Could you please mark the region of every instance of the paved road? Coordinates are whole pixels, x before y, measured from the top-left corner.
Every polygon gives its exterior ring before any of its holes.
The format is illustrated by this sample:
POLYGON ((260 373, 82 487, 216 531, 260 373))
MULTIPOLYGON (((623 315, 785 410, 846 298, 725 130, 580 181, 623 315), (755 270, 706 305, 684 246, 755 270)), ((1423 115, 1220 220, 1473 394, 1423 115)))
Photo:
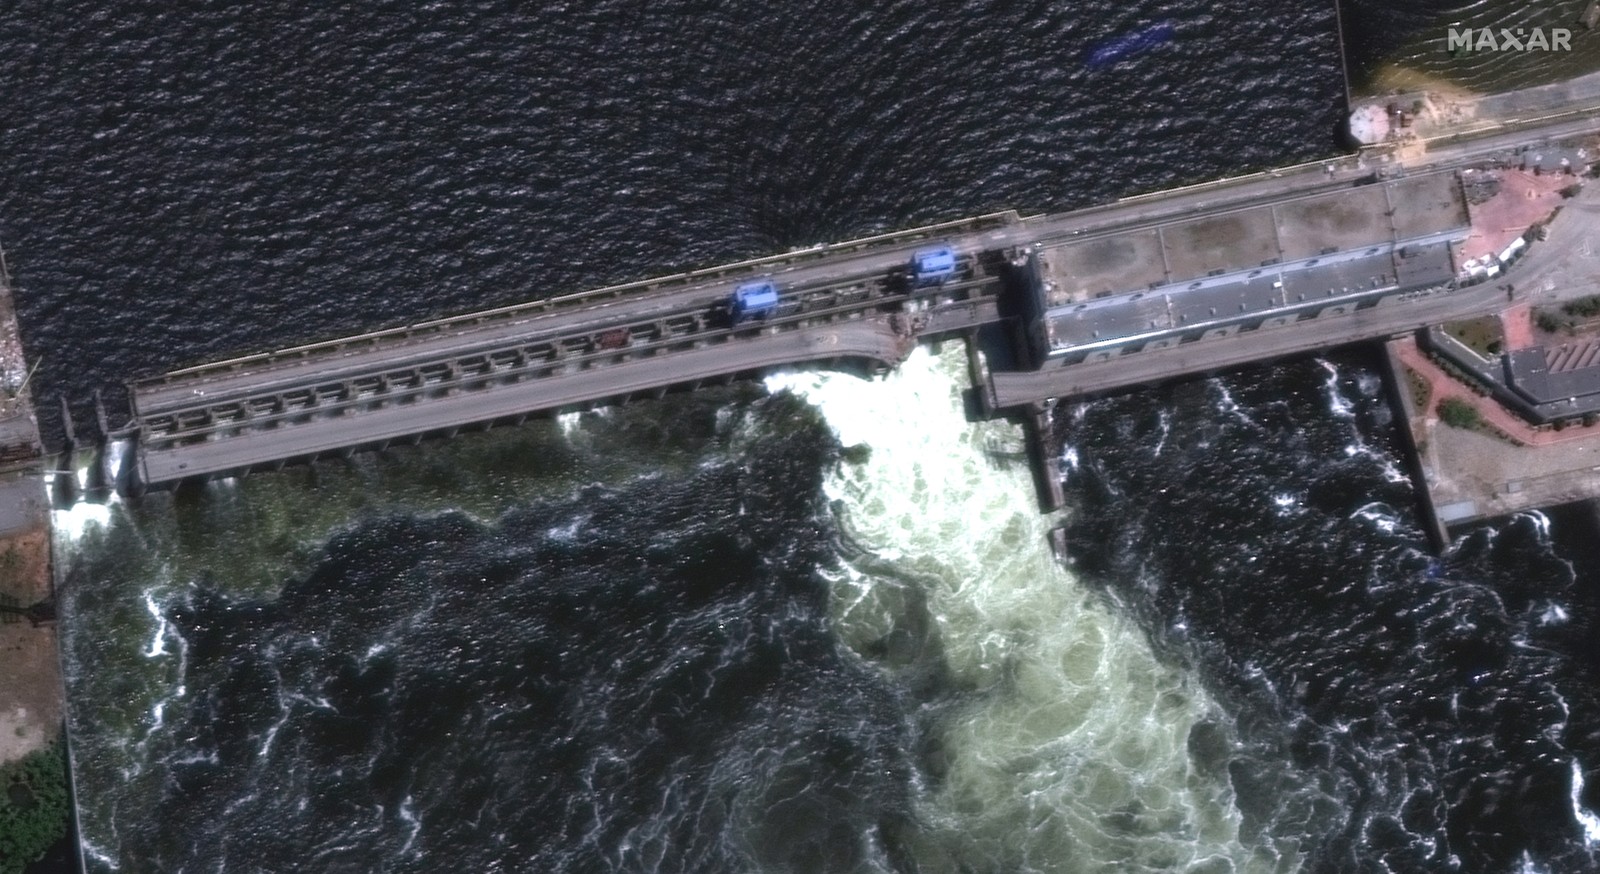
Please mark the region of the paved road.
MULTIPOLYGON (((338 349, 324 345, 313 354, 243 362, 237 367, 172 377, 135 386, 133 397, 136 416, 148 417, 376 374, 390 373, 437 361, 627 324, 635 324, 687 313, 708 313, 713 305, 726 299, 736 285, 751 278, 747 275, 648 293, 606 299, 566 309, 518 315, 515 319, 475 324, 458 324, 434 333, 382 336, 338 349)), ((1351 161, 1326 163, 1343 169, 1329 176, 1317 164, 1279 175, 1261 174, 1204 184, 1178 192, 1135 197, 1113 204, 1065 214, 1034 217, 1016 225, 946 238, 959 253, 970 255, 1078 236, 1152 225, 1184 216, 1339 189, 1366 175, 1351 161)), ((783 266, 768 273, 786 288, 815 287, 883 276, 905 265, 914 251, 929 244, 924 238, 869 251, 783 266)))
MULTIPOLYGON (((511 320, 452 325, 449 329, 420 335, 387 336, 337 349, 324 347, 315 354, 244 362, 234 368, 199 372, 135 386, 133 405, 138 417, 161 415, 370 375, 395 372, 438 361, 629 324, 636 324, 686 313, 706 313, 749 276, 684 286, 655 293, 611 298, 568 309, 520 315, 511 320)), ((947 241, 966 256, 1077 235, 1089 230, 1118 229, 1153 224, 1224 203, 1239 205, 1343 187, 1360 175, 1352 168, 1332 180, 1317 167, 1278 178, 1265 175, 1239 184, 1213 183, 1168 197, 1143 197, 1075 213, 1031 219, 1028 223, 951 237, 947 241)), ((916 249, 929 245, 926 239, 887 244, 884 249, 783 266, 770 274, 785 287, 815 287, 883 276, 905 264, 916 249)))
POLYGON ((534 380, 475 391, 461 391, 422 403, 394 406, 278 429, 248 432, 235 437, 171 449, 144 450, 141 454, 141 476, 145 484, 155 486, 185 478, 213 475, 430 432, 620 396, 783 365, 837 359, 865 359, 889 364, 899 361, 906 346, 883 319, 865 319, 772 335, 759 342, 741 341, 605 366, 561 377, 534 380))
MULTIPOLYGON (((246 363, 234 369, 172 379, 166 383, 137 386, 133 396, 138 415, 145 416, 340 381, 362 375, 389 373, 435 361, 606 329, 617 325, 645 323, 683 313, 709 314, 713 305, 726 299, 738 283, 752 279, 749 275, 732 280, 713 281, 654 293, 614 298, 574 308, 522 316, 513 320, 461 326, 434 333, 395 337, 308 357, 246 363)), ((895 246, 885 251, 846 256, 833 260, 785 267, 770 274, 786 287, 815 287, 884 275, 908 262, 912 251, 927 244, 926 240, 895 246)), ((957 238, 967 253, 976 254, 977 248, 963 238, 957 238)))

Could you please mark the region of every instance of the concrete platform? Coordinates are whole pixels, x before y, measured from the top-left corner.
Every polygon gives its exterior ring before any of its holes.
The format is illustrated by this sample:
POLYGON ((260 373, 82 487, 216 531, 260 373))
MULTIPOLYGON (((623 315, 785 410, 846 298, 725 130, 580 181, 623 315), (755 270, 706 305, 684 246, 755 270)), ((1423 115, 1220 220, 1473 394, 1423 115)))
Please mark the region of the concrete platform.
POLYGON ((1195 332, 1230 332, 1306 318, 1342 296, 1356 298, 1386 289, 1393 293, 1451 281, 1456 269, 1445 241, 1466 235, 1469 225, 1464 195, 1456 173, 1442 172, 1278 201, 1154 227, 1159 250, 1151 252, 1150 230, 1126 232, 1043 250, 1039 260, 1050 267, 1041 279, 1047 293, 1039 359, 1056 359, 1071 366, 1109 351, 1134 351, 1147 343, 1175 344, 1196 338, 1195 332), (1148 280, 1157 273, 1151 254, 1159 254, 1166 282, 1154 288, 1148 280), (1051 308, 1050 302, 1075 295, 1077 302, 1051 308), (1092 300, 1081 296, 1095 289, 1092 300))
POLYGON ((34 530, 48 523, 49 517, 47 495, 42 476, 32 473, 19 473, 0 476, 0 538, 34 530))
POLYGON ((1392 224, 1400 235, 1417 236, 1433 234, 1470 224, 1467 206, 1455 174, 1429 174, 1403 178, 1387 184, 1390 208, 1394 211, 1392 224))
POLYGON ((1600 497, 1600 434, 1549 446, 1521 447, 1482 432, 1457 429, 1432 420, 1416 424, 1422 429, 1419 444, 1425 447, 1422 462, 1431 498, 1442 523, 1452 528, 1529 510, 1600 497))
POLYGON ((1165 255, 1173 281, 1182 281, 1204 276, 1213 271, 1233 271, 1260 266, 1264 262, 1281 257, 1271 207, 1265 206, 1232 212, 1167 226, 1161 229, 1165 255))
POLYGON ((1167 277, 1159 232, 1155 228, 1095 238, 1054 248, 1045 255, 1047 275, 1057 293, 1050 298, 1048 306, 1084 301, 1106 293, 1115 293, 1166 281, 1167 277))
POLYGON ((1341 250, 1357 249, 1392 241, 1395 236, 1395 225, 1391 222, 1389 200, 1386 186, 1366 186, 1333 196, 1316 197, 1280 205, 1273 210, 1279 230, 1282 258, 1288 260, 1313 258, 1330 248, 1341 250))

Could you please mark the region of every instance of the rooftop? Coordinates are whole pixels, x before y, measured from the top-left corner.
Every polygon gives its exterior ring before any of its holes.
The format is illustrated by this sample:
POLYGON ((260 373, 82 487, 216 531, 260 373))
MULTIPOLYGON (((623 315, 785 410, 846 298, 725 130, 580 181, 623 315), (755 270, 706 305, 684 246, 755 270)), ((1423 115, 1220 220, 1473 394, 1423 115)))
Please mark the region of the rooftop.
POLYGON ((1078 240, 1049 248, 1040 253, 1049 308, 1222 274, 1244 272, 1266 265, 1311 259, 1333 252, 1356 250, 1428 237, 1465 228, 1469 223, 1466 204, 1456 174, 1443 171, 1323 194, 1078 240))
POLYGON ((1456 274, 1451 243, 1463 236, 1469 221, 1461 188, 1455 173, 1435 173, 1067 243, 1039 253, 1046 311, 1046 339, 1052 351, 1098 345, 1157 333, 1232 322, 1273 312, 1312 309, 1331 299, 1448 282, 1456 274))

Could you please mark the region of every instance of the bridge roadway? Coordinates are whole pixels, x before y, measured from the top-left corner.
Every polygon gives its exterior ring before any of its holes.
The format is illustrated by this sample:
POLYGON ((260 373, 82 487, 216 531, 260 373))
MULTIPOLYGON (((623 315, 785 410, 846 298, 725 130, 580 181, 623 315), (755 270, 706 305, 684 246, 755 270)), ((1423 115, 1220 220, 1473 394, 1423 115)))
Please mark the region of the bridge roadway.
MULTIPOLYGON (((681 275, 445 319, 183 369, 132 383, 137 418, 216 404, 246 396, 308 386, 555 337, 601 332, 620 326, 645 324, 684 313, 707 314, 713 305, 726 299, 737 283, 768 275, 785 288, 840 287, 882 277, 905 264, 915 247, 926 245, 930 235, 976 226, 980 228, 1018 221, 1014 213, 998 214, 681 275)), ((969 232, 951 237, 965 255, 980 251, 970 240, 980 234, 969 232)))
POLYGON ((1338 189, 1371 175, 1351 157, 1211 182, 1063 214, 1019 219, 1015 213, 1000 213, 700 271, 508 307, 182 369, 130 384, 135 420, 217 405, 265 393, 280 392, 463 355, 588 328, 597 331, 701 311, 726 298, 737 283, 766 274, 785 287, 851 282, 867 276, 883 276, 906 263, 912 251, 934 239, 945 241, 965 256, 1079 236, 1151 225, 1182 215, 1338 189))
MULTIPOLYGON (((645 296, 627 307, 617 302, 529 315, 509 321, 457 327, 452 330, 412 333, 385 342, 347 343, 334 354, 299 357, 280 353, 272 360, 223 371, 211 371, 192 379, 157 378, 134 388, 138 415, 147 420, 196 409, 213 409, 226 405, 370 377, 380 377, 433 365, 458 366, 464 360, 516 349, 528 355, 530 347, 540 346, 553 362, 589 347, 596 335, 621 329, 636 335, 655 333, 691 337, 709 326, 712 307, 725 297, 699 287, 673 293, 645 296)), ((811 298, 848 294, 863 299, 882 296, 857 281, 811 288, 811 298)))
MULTIPOLYGON (((1200 207, 1181 192, 1172 199, 1134 198, 1122 206, 1095 208, 1062 220, 1036 219, 1025 229, 1014 213, 1002 213, 639 284, 575 295, 190 368, 133 383, 130 387, 138 476, 143 485, 158 486, 186 478, 212 476, 484 421, 587 402, 753 369, 818 360, 791 339, 773 343, 760 332, 746 332, 765 354, 718 343, 715 354, 698 349, 717 334, 706 330, 709 313, 739 282, 770 275, 786 291, 814 295, 861 292, 838 311, 906 301, 885 292, 885 279, 903 268, 913 251, 935 239, 949 243, 973 266, 979 257, 1057 235, 1156 221, 1200 207), (598 356, 616 360, 649 356, 649 366, 598 365, 591 344, 598 334, 622 328, 644 344, 598 356), (503 365, 518 372, 476 401, 456 400, 452 387, 467 394, 507 375, 493 372, 503 365), (566 381, 570 389, 533 384, 566 381), (708 363, 713 359, 727 362, 720 370, 708 363)), ((964 298, 947 287, 931 293, 957 301, 920 314, 920 337, 969 328, 999 318, 992 289, 964 298)), ((1330 179, 1320 165, 1281 177, 1264 174, 1244 180, 1243 193, 1251 196, 1347 186, 1359 176, 1351 165, 1344 178, 1330 179)), ((834 358, 898 359, 857 354, 861 344, 846 344, 834 358)), ((1215 182, 1191 190, 1220 201, 1215 182)))
POLYGON ((1238 207, 1261 201, 1337 190, 1371 177, 1372 171, 1353 157, 1343 157, 1128 198, 1067 213, 1020 218, 1011 211, 695 271, 691 273, 549 299, 186 368, 134 382, 131 386, 144 414, 191 407, 199 396, 210 402, 270 386, 302 385, 337 379, 337 374, 429 357, 430 350, 475 348, 592 323, 599 331, 614 323, 645 321, 680 312, 698 311, 724 299, 737 283, 768 275, 783 286, 841 283, 884 274, 902 266, 914 250, 934 240, 946 242, 964 256, 1062 240, 1089 232, 1108 232, 1156 224, 1187 214, 1238 207))
POLYGON ((331 454, 467 424, 510 418, 534 411, 588 403, 596 399, 648 392, 669 385, 715 380, 772 366, 773 361, 796 363, 857 358, 888 363, 899 361, 912 341, 893 330, 887 318, 865 318, 770 335, 763 343, 733 341, 658 357, 642 358, 567 374, 557 379, 530 380, 478 391, 461 390, 422 403, 394 404, 355 414, 319 420, 316 427, 296 427, 244 432, 237 436, 162 449, 144 449, 141 473, 151 485, 195 477, 213 476, 261 466, 267 458, 279 460, 331 454))

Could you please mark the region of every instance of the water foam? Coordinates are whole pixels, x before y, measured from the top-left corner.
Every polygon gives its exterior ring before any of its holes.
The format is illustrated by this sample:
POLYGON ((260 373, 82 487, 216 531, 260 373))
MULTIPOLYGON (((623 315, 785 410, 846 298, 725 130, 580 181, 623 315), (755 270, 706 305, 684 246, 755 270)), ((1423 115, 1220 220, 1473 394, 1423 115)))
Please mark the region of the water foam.
POLYGON ((1582 767, 1575 758, 1571 763, 1571 784, 1570 795, 1574 818, 1583 831, 1586 842, 1592 846, 1600 846, 1600 816, 1582 806, 1581 798, 1585 783, 1582 767))
POLYGON ((1339 383, 1340 374, 1336 366, 1330 362, 1319 358, 1317 362, 1324 370, 1327 375, 1324 384, 1327 394, 1329 411, 1339 418, 1346 419, 1354 419, 1354 411, 1351 403, 1342 393, 1339 383))
MULTIPOLYGON (((52 528, 54 535, 74 545, 90 531, 109 527, 114 504, 119 501, 114 493, 109 504, 83 500, 77 501, 67 508, 51 510, 52 528)), ((78 473, 79 480, 87 481, 88 467, 83 467, 78 473)), ((54 490, 47 479, 47 492, 51 497, 52 507, 54 490)))
POLYGON ((156 603, 153 590, 149 590, 144 593, 146 609, 158 624, 148 648, 144 654, 147 658, 151 658, 167 654, 164 646, 168 628, 168 623, 158 604, 156 603))
POLYGON ((1191 727, 1217 710, 1190 679, 1155 660, 1140 629, 1090 596, 1051 556, 1025 465, 996 465, 984 447, 1020 439, 1006 422, 968 423, 962 413, 963 360, 955 349, 938 358, 919 348, 895 373, 874 382, 836 373, 788 373, 767 379, 768 390, 792 390, 818 407, 843 444, 871 446, 866 462, 841 465, 824 484, 843 528, 867 552, 831 578, 838 633, 859 653, 905 624, 906 605, 922 597, 954 684, 978 692, 941 730, 949 770, 923 801, 939 842, 952 857, 983 861, 983 870, 1038 870, 1118 864, 1179 868, 1221 856, 1243 871, 1256 863, 1238 841, 1239 821, 1226 780, 1201 779, 1189 762, 1186 744, 1191 727))

